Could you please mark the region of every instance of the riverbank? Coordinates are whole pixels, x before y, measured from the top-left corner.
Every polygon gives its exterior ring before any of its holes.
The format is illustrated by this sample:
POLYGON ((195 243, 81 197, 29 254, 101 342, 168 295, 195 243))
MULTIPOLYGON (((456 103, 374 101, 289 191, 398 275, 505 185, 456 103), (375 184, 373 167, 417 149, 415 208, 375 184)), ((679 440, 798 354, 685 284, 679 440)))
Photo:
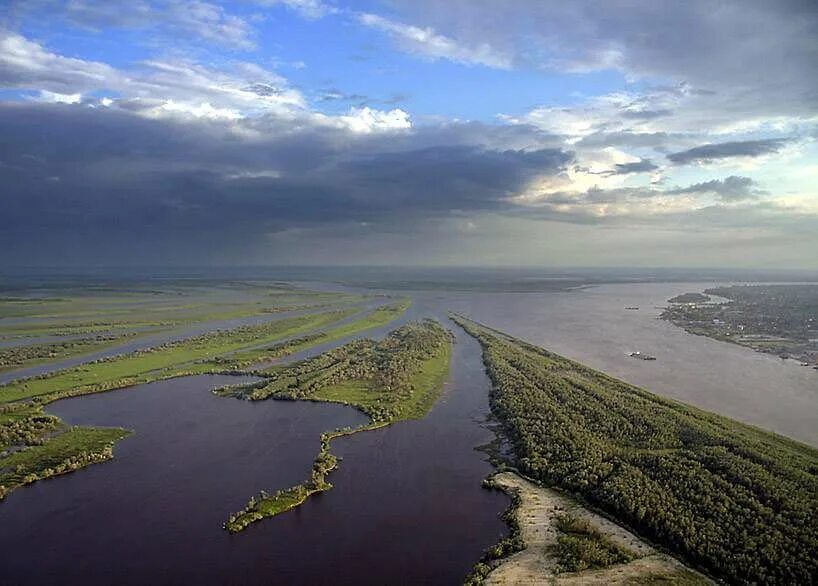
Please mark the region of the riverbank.
POLYGON ((453 319, 481 343, 486 368, 493 385, 490 397, 493 412, 513 445, 514 463, 526 476, 576 495, 695 566, 719 578, 734 582, 809 583, 817 573, 816 560, 809 554, 817 546, 811 521, 818 513, 814 498, 818 485, 814 472, 818 467, 818 451, 798 442, 660 397, 555 354, 458 316, 453 319))
POLYGON ((488 571, 482 583, 488 585, 543 584, 612 584, 655 583, 682 585, 703 585, 713 583, 700 574, 689 569, 673 557, 659 551, 637 536, 606 518, 585 508, 577 501, 562 493, 535 484, 509 471, 498 473, 491 478, 492 485, 512 496, 517 504, 512 513, 517 524, 524 549, 487 567, 488 571), (588 524, 591 530, 628 553, 631 561, 611 564, 606 567, 572 572, 561 569, 562 560, 559 550, 560 539, 567 535, 560 528, 559 519, 566 514, 588 524))

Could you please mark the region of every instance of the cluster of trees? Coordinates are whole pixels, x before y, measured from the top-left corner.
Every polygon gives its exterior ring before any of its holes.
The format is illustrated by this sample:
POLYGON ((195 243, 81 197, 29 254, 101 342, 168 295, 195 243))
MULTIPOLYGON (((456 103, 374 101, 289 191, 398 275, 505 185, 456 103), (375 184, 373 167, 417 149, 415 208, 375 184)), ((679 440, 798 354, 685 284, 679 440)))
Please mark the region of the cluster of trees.
POLYGON ((251 497, 244 509, 231 515, 222 527, 232 533, 240 532, 253 523, 265 518, 291 509, 299 505, 313 493, 305 484, 300 484, 290 488, 277 491, 272 495, 262 490, 257 496, 251 497))
POLYGON ((562 534, 558 536, 554 549, 558 562, 556 568, 556 573, 567 572, 577 572, 589 569, 598 569, 621 563, 627 563, 635 559, 635 555, 620 546, 604 535, 587 521, 566 513, 557 516, 555 522, 557 530, 562 534))
POLYGON ((357 340, 296 364, 271 373, 265 385, 249 385, 244 388, 244 396, 252 400, 261 400, 269 398, 300 400, 313 398, 322 389, 351 380, 369 381, 376 396, 373 401, 358 405, 375 422, 392 420, 396 415, 401 402, 411 395, 414 389, 411 380, 422 362, 436 355, 443 345, 451 343, 451 334, 432 319, 408 324, 393 331, 381 341, 357 340))
POLYGON ((41 344, 16 346, 0 349, 0 370, 8 369, 21 366, 31 362, 63 358, 85 351, 90 351, 98 346, 118 339, 123 336, 101 334, 93 337, 41 344))
POLYGON ((808 584, 818 582, 818 452, 807 446, 716 415, 664 399, 553 354, 460 318, 460 324, 482 344, 486 369, 493 383, 491 406, 511 440, 520 471, 542 482, 571 491, 621 520, 641 534, 664 545, 716 576, 734 583, 808 584))
MULTIPOLYGON (((43 413, 40 409, 33 409, 25 405, 13 404, 8 406, 7 415, 3 417, 0 426, 0 453, 5 449, 12 446, 24 446, 39 445, 43 443, 45 435, 57 429, 60 424, 60 419, 55 416, 43 413), (14 407, 19 407, 15 412, 14 407)), ((7 410, 0 410, 1 414, 7 410)))
POLYGON ((13 489, 39 480, 74 471, 95 463, 107 460, 113 457, 113 444, 129 433, 125 430, 114 428, 92 428, 72 427, 58 437, 54 443, 59 445, 45 444, 14 452, 0 459, 0 500, 13 489))

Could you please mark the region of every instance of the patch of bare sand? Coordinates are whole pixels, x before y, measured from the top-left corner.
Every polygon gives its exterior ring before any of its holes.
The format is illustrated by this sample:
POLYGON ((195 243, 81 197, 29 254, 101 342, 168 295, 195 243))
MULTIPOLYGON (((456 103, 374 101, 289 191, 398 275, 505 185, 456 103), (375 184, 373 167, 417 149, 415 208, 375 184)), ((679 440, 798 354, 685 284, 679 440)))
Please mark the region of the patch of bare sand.
POLYGON ((493 478, 507 492, 520 492, 521 504, 516 514, 526 548, 504 560, 488 574, 484 584, 495 585, 544 584, 675 584, 679 585, 712 584, 706 577, 689 569, 673 557, 659 551, 629 531, 600 515, 588 510, 575 500, 556 491, 539 486, 511 472, 502 472, 493 478), (551 550, 560 534, 554 525, 554 516, 566 512, 589 522, 608 538, 633 553, 637 558, 627 564, 618 564, 599 570, 556 574, 555 569, 558 560, 551 550))

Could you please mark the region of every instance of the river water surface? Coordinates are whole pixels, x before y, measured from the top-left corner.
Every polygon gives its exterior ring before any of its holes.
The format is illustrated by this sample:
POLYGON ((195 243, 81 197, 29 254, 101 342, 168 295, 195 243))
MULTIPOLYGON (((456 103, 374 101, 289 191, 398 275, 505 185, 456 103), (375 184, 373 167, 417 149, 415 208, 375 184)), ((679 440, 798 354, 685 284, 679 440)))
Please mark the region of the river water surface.
MULTIPOLYGON (((296 510, 262 522, 235 536, 222 531, 221 522, 261 488, 270 491, 294 485, 308 476, 321 431, 365 421, 360 413, 339 405, 269 401, 253 403, 212 396, 210 387, 238 381, 235 377, 190 377, 54 403, 48 409, 72 423, 122 426, 136 431, 115 448, 115 460, 15 491, 0 506, 0 584, 166 584, 186 582, 200 584, 458 584, 484 550, 506 531, 498 516, 507 505, 506 496, 480 488, 480 482, 491 470, 483 453, 473 449, 493 437, 484 425, 489 387, 477 343, 445 318, 450 309, 656 392, 818 445, 818 372, 741 347, 693 335, 657 318, 668 297, 709 287, 707 283, 607 285, 565 292, 527 293, 412 292, 413 305, 400 322, 429 316, 446 323, 457 335, 450 378, 442 397, 427 418, 335 440, 332 451, 344 459, 330 479, 335 489, 310 499, 296 510), (627 355, 637 350, 657 356, 654 362, 635 360, 627 355)), ((293 357, 302 358, 327 348, 322 346, 293 357)), ((380 337, 397 324, 368 333, 380 337)))
POLYGON ((249 402, 214 396, 208 390, 215 386, 239 382, 235 377, 189 377, 57 402, 48 409, 72 424, 117 425, 137 431, 115 447, 115 460, 14 491, 0 506, 0 584, 84 583, 89 584, 261 584, 460 583, 485 548, 493 544, 506 530, 498 515, 508 506, 506 496, 481 488, 481 480, 492 470, 483 453, 473 449, 493 438, 483 424, 487 409, 488 381, 481 367, 479 346, 463 334, 455 347, 450 380, 440 401, 426 420, 406 422, 334 441, 333 451, 345 459, 330 479, 337 488, 312 498, 296 510, 262 522, 235 536, 221 530, 221 523, 260 489, 276 491, 307 479, 322 431, 365 422, 365 416, 346 406, 302 402, 249 402))

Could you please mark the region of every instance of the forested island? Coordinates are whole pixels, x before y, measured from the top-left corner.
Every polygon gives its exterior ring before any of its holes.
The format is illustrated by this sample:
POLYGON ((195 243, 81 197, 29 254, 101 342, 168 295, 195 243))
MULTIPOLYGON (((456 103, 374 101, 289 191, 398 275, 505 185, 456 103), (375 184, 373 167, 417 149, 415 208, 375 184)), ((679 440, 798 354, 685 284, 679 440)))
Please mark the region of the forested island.
POLYGON ((697 293, 688 293, 669 299, 671 305, 664 310, 660 317, 682 327, 690 333, 702 335, 752 348, 758 351, 793 359, 818 368, 818 284, 799 285, 743 285, 709 288, 704 291, 705 295, 697 293), (727 303, 702 303, 703 298, 709 299, 710 294, 728 299, 727 303))
POLYGON ((454 320, 481 343, 487 372, 492 382, 491 407, 512 447, 511 462, 526 476, 544 485, 567 491, 716 578, 735 583, 808 584, 818 579, 818 533, 814 527, 818 512, 818 452, 811 447, 714 414, 662 398, 547 351, 455 315, 454 320))
POLYGON ((357 408, 370 418, 369 424, 353 429, 341 429, 322 434, 320 449, 313 466, 311 477, 299 485, 270 494, 264 491, 251 498, 244 510, 230 516, 224 527, 231 532, 239 532, 252 523, 294 508, 306 500, 310 495, 333 488, 326 478, 337 466, 337 460, 330 451, 331 440, 344 435, 378 428, 396 421, 423 417, 433 405, 441 390, 449 369, 451 334, 433 320, 404 325, 393 331, 381 341, 366 339, 355 341, 299 363, 271 371, 262 382, 228 387, 215 391, 223 395, 257 401, 266 399, 323 401, 343 403, 357 408))
POLYGON ((700 293, 686 293, 675 296, 667 301, 670 303, 682 304, 697 303, 705 303, 709 302, 711 298, 707 295, 700 293))

